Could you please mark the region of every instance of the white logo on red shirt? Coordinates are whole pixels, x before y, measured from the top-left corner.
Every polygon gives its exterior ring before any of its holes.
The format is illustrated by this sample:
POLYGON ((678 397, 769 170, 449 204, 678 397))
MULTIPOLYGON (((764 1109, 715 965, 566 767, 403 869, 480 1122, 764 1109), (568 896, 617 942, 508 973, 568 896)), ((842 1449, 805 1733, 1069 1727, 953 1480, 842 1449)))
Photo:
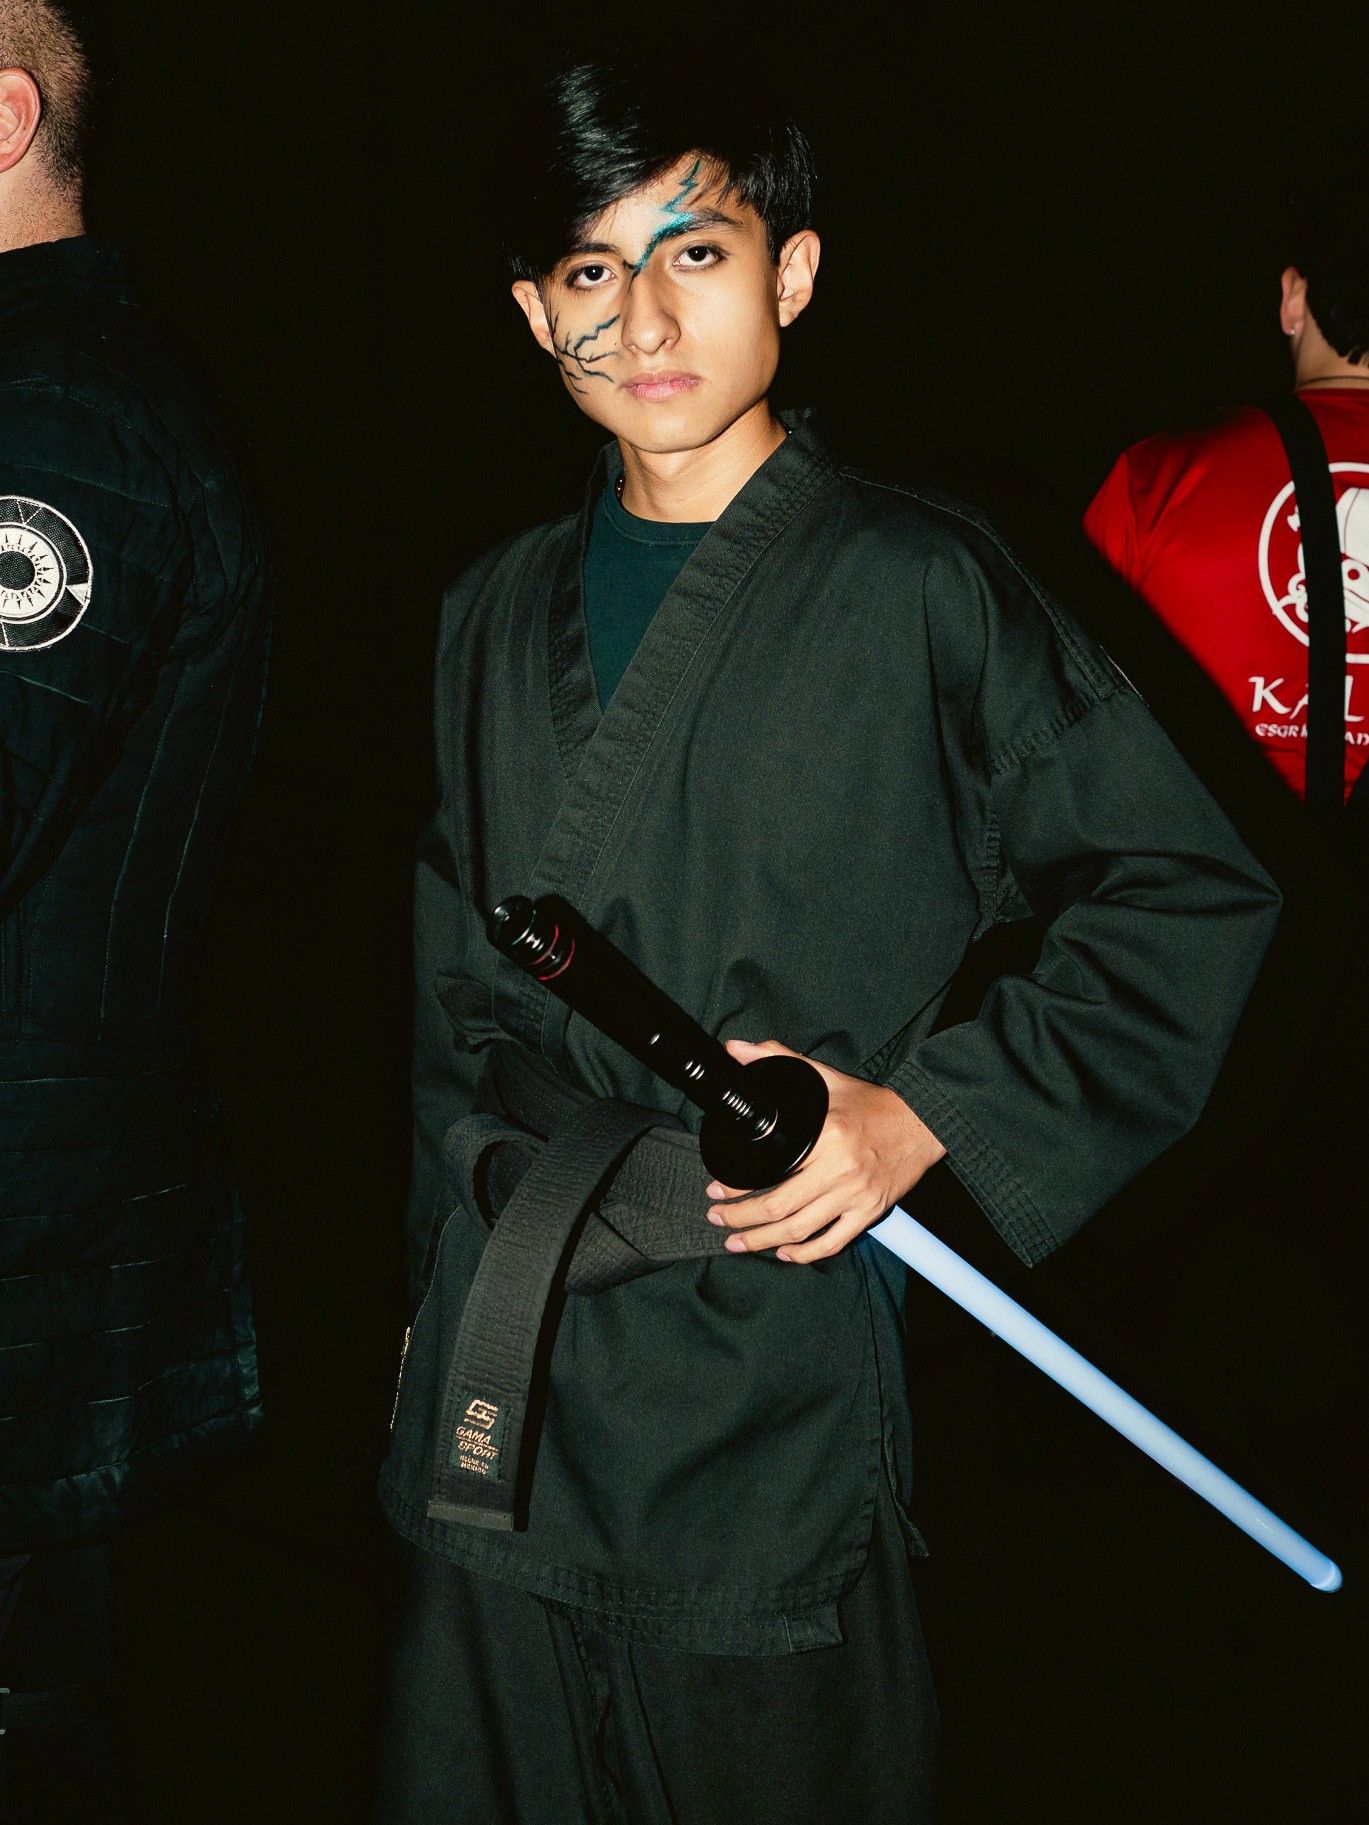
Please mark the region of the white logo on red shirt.
MULTIPOLYGON (((1287 510, 1295 492, 1290 480, 1275 497, 1265 516, 1259 542, 1259 571, 1266 600, 1281 624, 1306 647, 1308 643, 1305 568, 1297 507, 1287 510), (1281 588, 1273 579, 1287 578, 1281 588)), ((1351 473, 1366 479, 1343 489, 1337 501, 1347 636, 1347 660, 1351 663, 1369 663, 1369 463, 1341 462, 1329 465, 1334 476, 1351 473)))

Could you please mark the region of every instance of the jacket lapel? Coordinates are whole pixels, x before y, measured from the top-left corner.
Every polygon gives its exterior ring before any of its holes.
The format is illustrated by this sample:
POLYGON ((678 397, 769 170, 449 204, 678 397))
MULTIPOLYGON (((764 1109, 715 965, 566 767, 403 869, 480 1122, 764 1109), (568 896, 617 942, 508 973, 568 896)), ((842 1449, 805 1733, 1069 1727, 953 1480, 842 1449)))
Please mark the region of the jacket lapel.
MULTIPOLYGON (((595 508, 609 473, 610 451, 616 460, 616 444, 600 450, 589 480, 576 529, 558 564, 548 609, 547 654, 550 713, 563 772, 568 783, 574 779, 600 721, 601 713, 590 657, 583 585, 585 559, 595 508)), ((614 477, 622 464, 617 462, 614 477)))
MULTIPOLYGON (((603 449, 591 477, 577 532, 562 559, 549 602, 548 678, 552 724, 568 788, 546 837, 528 893, 559 892, 592 919, 596 910, 596 871, 607 837, 662 726, 689 701, 690 675, 739 586, 786 525, 836 473, 836 461, 812 411, 780 414, 791 434, 754 474, 700 541, 657 611, 607 708, 600 715, 589 653, 583 594, 584 554, 595 503, 606 481, 613 485, 623 468, 616 443, 603 449)), ((513 1023, 525 1037, 539 1031, 543 1052, 555 1057, 568 1020, 568 1009, 520 971, 513 1023)))

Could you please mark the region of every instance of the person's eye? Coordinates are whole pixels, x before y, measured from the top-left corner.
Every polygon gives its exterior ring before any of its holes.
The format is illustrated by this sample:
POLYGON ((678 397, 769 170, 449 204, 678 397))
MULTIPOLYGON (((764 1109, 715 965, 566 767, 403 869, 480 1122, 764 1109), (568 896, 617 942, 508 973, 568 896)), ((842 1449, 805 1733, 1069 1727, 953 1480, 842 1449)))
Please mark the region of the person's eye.
POLYGON ((605 264, 597 263, 590 263, 573 270, 568 276, 567 284, 576 289, 597 289, 613 278, 613 270, 605 264))
POLYGON ((712 244, 693 244, 683 248, 678 258, 679 264, 686 270, 698 270, 721 263, 726 257, 722 249, 712 244))

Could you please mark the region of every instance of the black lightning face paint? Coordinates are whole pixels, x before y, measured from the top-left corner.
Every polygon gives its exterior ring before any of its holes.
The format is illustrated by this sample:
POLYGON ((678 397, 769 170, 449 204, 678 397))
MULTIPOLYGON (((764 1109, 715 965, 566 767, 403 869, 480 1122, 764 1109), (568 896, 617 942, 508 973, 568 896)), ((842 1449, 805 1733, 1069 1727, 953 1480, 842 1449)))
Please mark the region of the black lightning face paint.
POLYGON ((583 396, 589 389, 579 381, 597 379, 613 385, 611 377, 594 364, 621 355, 621 349, 613 348, 587 354, 582 351, 594 344, 601 335, 619 321, 618 313, 572 340, 570 334, 562 341, 559 334, 562 312, 549 313, 548 321, 557 363, 572 390, 583 396))

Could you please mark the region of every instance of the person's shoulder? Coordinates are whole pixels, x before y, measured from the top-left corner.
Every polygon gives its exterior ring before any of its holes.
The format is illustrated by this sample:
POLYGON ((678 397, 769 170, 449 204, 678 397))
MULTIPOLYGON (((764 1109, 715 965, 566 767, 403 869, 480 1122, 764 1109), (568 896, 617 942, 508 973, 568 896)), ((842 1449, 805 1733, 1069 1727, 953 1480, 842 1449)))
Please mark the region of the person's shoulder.
POLYGON ((502 604, 547 586, 576 530, 579 516, 572 513, 514 532, 487 549, 458 573, 444 593, 444 610, 448 617, 464 616, 479 602, 502 604))
POLYGON ((162 599, 190 562, 200 620, 265 589, 269 574, 265 535, 232 438, 226 433, 188 358, 146 315, 122 280, 122 266, 86 260, 54 263, 7 314, 0 340, 0 494, 34 502, 59 516, 88 547, 107 578, 112 560, 123 576, 143 579, 128 600, 162 599))
POLYGON ((952 494, 918 482, 914 482, 853 465, 843 464, 837 474, 847 496, 871 525, 893 536, 932 537, 952 540, 996 537, 990 520, 980 509, 952 494))
POLYGON ((1170 471, 1207 466, 1262 447, 1278 449, 1278 434, 1268 414, 1253 404, 1225 408, 1169 426, 1130 445, 1124 453, 1128 473, 1138 481, 1170 471))
POLYGON ((860 467, 844 465, 837 471, 853 527, 870 537, 885 543, 901 557, 920 556, 925 558, 964 557, 993 566, 1014 560, 1005 541, 985 510, 948 491, 860 467))
POLYGON ((131 454, 171 476, 193 475, 201 480, 237 470, 235 445, 193 357, 134 300, 127 297, 73 294, 8 324, 0 359, 0 415, 26 411, 44 418, 55 439, 98 420, 122 460, 131 454))
POLYGON ((956 495, 923 484, 898 481, 872 471, 843 468, 841 476, 874 536, 887 546, 895 575, 920 581, 920 592, 933 642, 946 655, 960 652, 965 662, 981 668, 995 654, 999 671, 1025 681, 1044 672, 1058 695, 1094 702, 1118 689, 1117 670, 1013 548, 986 512, 956 495))
POLYGON ((838 473, 847 506, 846 521, 848 536, 860 537, 899 566, 905 576, 919 571, 938 579, 942 591, 954 577, 977 590, 993 586, 1039 592, 1027 571, 987 512, 957 495, 923 483, 898 479, 867 469, 843 466, 838 473))

